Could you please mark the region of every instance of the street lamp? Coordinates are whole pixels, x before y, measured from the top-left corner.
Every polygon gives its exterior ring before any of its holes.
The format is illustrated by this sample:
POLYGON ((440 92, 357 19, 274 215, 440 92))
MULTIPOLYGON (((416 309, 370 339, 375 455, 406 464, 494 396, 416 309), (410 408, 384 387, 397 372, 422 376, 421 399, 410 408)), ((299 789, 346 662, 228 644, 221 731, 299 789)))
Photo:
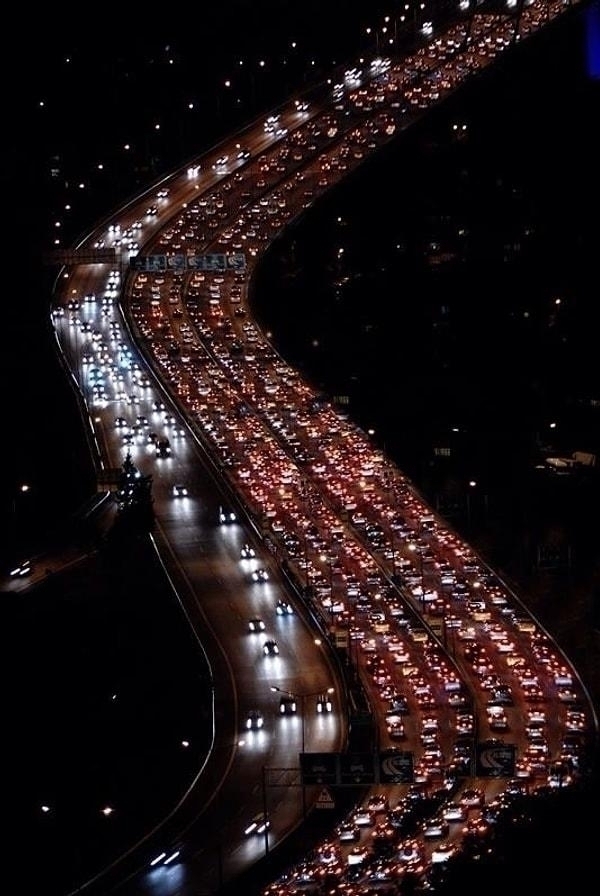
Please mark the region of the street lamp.
POLYGON ((319 558, 322 562, 328 564, 329 595, 330 603, 329 607, 330 619, 330 624, 333 625, 334 621, 334 598, 333 575, 333 564, 331 556, 331 547, 328 554, 322 553, 319 558))
MULTIPOLYGON (((270 685, 270 691, 283 694, 295 700, 299 700, 301 705, 301 753, 305 753, 305 699, 312 697, 319 697, 325 694, 334 694, 335 688, 331 687, 314 692, 297 694, 297 693, 272 685, 270 685)), ((302 782, 302 806, 303 818, 306 819, 306 787, 302 782)))
POLYGON ((30 486, 26 483, 24 483, 19 485, 17 491, 13 497, 13 517, 17 518, 16 517, 17 513, 17 502, 18 494, 26 494, 30 490, 30 486))
POLYGON ((301 752, 305 753, 305 699, 313 697, 319 697, 325 694, 334 694, 335 688, 331 687, 317 691, 308 693, 297 693, 272 685, 270 685, 270 691, 280 693, 300 702, 301 712, 301 752))
POLYGON ((467 515, 467 525, 470 530, 471 524, 471 491, 476 488, 478 484, 476 480, 472 479, 468 481, 468 489, 466 493, 467 515))
POLYGON ((16 544, 25 534, 25 522, 28 515, 26 511, 26 507, 21 496, 25 495, 31 491, 31 486, 25 482, 18 485, 12 497, 12 520, 13 538, 16 544))
MULTIPOLYGON (((384 471, 383 487, 388 493, 388 497, 390 512, 392 512, 395 506, 395 498, 393 474, 388 470, 384 471)), ((394 520, 392 516, 389 521, 391 557, 392 569, 392 578, 394 579, 396 572, 396 556, 395 549, 394 526, 394 520)))
POLYGON ((421 589, 421 605, 422 613, 425 613, 425 597, 424 580, 423 557, 421 548, 413 542, 408 545, 408 549, 412 552, 418 554, 419 562, 420 585, 421 589))

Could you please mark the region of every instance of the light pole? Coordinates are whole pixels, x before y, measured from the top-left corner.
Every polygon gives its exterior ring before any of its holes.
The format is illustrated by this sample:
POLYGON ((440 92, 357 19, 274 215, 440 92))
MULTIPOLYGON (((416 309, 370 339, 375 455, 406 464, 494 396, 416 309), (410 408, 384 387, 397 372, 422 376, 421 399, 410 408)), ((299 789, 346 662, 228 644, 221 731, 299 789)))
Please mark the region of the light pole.
POLYGON ((30 485, 26 483, 22 483, 17 488, 12 497, 12 520, 13 538, 16 545, 21 540, 25 538, 25 522, 28 515, 26 507, 21 506, 22 502, 20 496, 27 494, 31 489, 30 485))
POLYGON ((308 693, 296 693, 286 689, 271 684, 270 690, 290 697, 295 700, 300 701, 301 713, 301 752, 305 753, 305 699, 313 697, 319 697, 326 694, 334 694, 335 688, 331 687, 317 691, 308 693))
POLYGON ((471 525, 471 490, 477 487, 477 480, 470 479, 468 483, 468 489, 466 494, 467 504, 467 524, 470 531, 471 525))
MULTIPOLYGON (((305 750, 305 699, 312 697, 319 697, 325 694, 333 694, 336 688, 330 687, 326 689, 308 693, 296 693, 271 684, 270 689, 273 692, 280 693, 300 701, 301 713, 301 753, 304 754, 305 750)), ((306 819, 306 787, 302 782, 302 802, 303 818, 306 819)), ((303 770, 300 770, 301 775, 303 770)))
POLYGON ((310 600, 312 593, 312 583, 310 563, 307 534, 305 530, 304 537, 304 551, 305 573, 305 589, 306 597, 310 600))
POLYGON ((331 556, 331 547, 329 553, 329 554, 322 553, 319 559, 324 563, 328 564, 329 593, 330 603, 329 608, 330 620, 330 624, 333 628, 334 620, 334 600, 333 577, 333 566, 331 556))
POLYGON ((423 615, 425 612, 425 596, 424 579, 423 558, 421 548, 413 542, 408 545, 408 549, 412 552, 418 554, 419 562, 420 585, 421 589, 421 608, 423 615))
MULTIPOLYGON (((392 513, 395 505, 395 497, 393 476, 387 469, 384 474, 383 485, 384 489, 387 491, 390 510, 392 513)), ((394 520, 392 516, 389 521, 391 557, 392 569, 392 579, 394 579, 396 572, 395 540, 394 537, 394 520)))
POLYGON ((27 493, 30 489, 30 485, 24 483, 19 485, 16 493, 14 494, 12 503, 13 507, 13 517, 16 521, 17 513, 17 498, 18 494, 23 494, 27 493))
POLYGON ((269 852, 269 832, 268 815, 267 792, 266 769, 264 765, 262 768, 262 788, 263 810, 264 837, 265 857, 269 852))

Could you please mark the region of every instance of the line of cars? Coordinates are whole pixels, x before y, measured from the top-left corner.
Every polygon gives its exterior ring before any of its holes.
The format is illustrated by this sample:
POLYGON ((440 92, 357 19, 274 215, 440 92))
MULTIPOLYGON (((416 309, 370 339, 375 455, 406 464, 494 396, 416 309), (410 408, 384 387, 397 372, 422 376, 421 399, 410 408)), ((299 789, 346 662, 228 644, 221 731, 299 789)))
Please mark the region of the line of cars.
MULTIPOLYGON (((326 597, 327 583, 323 581, 322 571, 320 568, 314 569, 310 566, 309 561, 308 550, 305 549, 305 554, 304 559, 307 578, 310 575, 316 589, 322 589, 326 597)), ((330 608, 332 609, 332 617, 335 613, 335 619, 341 619, 345 606, 344 602, 336 602, 334 605, 332 592, 333 588, 333 568, 332 561, 328 560, 330 564, 329 569, 330 576, 329 591, 330 608)), ((280 429, 281 436, 287 439, 292 448, 298 449, 302 447, 295 434, 287 429, 285 433, 280 429)), ((255 338, 252 326, 245 331, 248 338, 247 342, 248 346, 251 342, 260 352, 261 348, 260 343, 260 338, 255 338)), ((263 645, 263 652, 266 655, 277 655, 277 651, 273 652, 273 643, 276 649, 278 644, 270 639, 266 640, 263 645)), ((446 860, 449 854, 441 844, 438 851, 440 858, 432 859, 432 861, 438 861, 442 862, 446 860)), ((250 469, 250 461, 244 468, 244 482, 249 483, 251 478, 250 469)), ((327 853, 328 857, 322 861, 330 870, 334 864, 331 860, 331 853, 327 853)), ((371 483, 373 476, 373 471, 369 470, 365 475, 365 481, 371 483)), ((276 383, 270 383, 271 394, 279 389, 279 385, 276 383)), ((375 545, 378 550, 385 544, 380 535, 379 540, 379 546, 375 545)), ((263 475, 259 478, 264 478, 264 468, 259 469, 257 465, 257 472, 263 475)), ((253 494, 249 488, 248 493, 254 498, 258 492, 258 488, 253 494)), ((383 625, 387 625, 386 619, 380 621, 376 624, 383 625)), ((271 512, 271 507, 265 503, 267 510, 267 514, 271 512)), ((425 690, 423 693, 423 700, 427 699, 428 695, 425 690)), ((253 553, 248 555, 245 559, 249 559, 255 556, 253 553)), ((250 629, 257 631, 265 630, 259 626, 255 629, 250 629)), ((481 613, 482 611, 479 605, 475 612, 481 613)), ((217 307, 221 300, 220 294, 217 303, 217 307)), ((426 748, 431 748, 432 744, 428 744, 426 748)), ((514 653, 509 653, 508 656, 514 656, 514 653)), ((261 823, 257 823, 257 831, 261 823)), ((289 480, 289 475, 286 470, 286 475, 289 480)), ((408 664, 402 667, 408 669, 408 664)), ((413 673, 410 673, 407 678, 411 677, 413 673)), ((423 577, 421 573, 421 587, 423 577)), ((263 826, 266 820, 263 817, 263 826)), ((565 695, 569 692, 566 689, 565 695)), ((350 496, 345 496, 346 500, 350 496)), ((403 721, 402 716, 399 721, 403 721)), ((392 547, 392 556, 394 551, 392 547)), ((425 605, 425 596, 423 602, 425 605)), ((384 873, 379 871, 375 873, 384 873)), ((309 875, 308 871, 304 872, 309 875)), ((286 481, 286 486, 289 484, 286 481)), ((271 413, 275 416, 274 412, 271 413)), ((478 622, 481 620, 475 620, 478 622)), ((360 864, 358 861, 356 864, 360 864)))

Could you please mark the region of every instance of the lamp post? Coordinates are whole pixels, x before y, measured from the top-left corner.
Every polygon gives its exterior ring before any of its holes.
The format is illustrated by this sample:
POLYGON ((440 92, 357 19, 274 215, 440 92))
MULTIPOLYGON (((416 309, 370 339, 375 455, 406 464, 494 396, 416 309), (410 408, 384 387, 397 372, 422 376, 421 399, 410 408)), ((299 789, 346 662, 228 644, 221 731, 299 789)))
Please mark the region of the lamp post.
MULTIPOLYGON (((394 478, 388 469, 384 472, 383 487, 387 491, 390 510, 391 513, 395 506, 394 478)), ((392 516, 389 521, 391 558, 392 570, 392 579, 394 580, 396 572, 395 537, 394 536, 394 520, 392 516)))
POLYGON ((12 504, 13 514, 14 519, 16 520, 17 514, 17 502, 18 494, 26 494, 30 490, 30 486, 25 483, 19 485, 17 491, 14 495, 12 504))
POLYGON ((333 576, 333 566, 331 556, 331 547, 329 554, 322 553, 319 559, 324 563, 328 564, 329 593, 330 603, 329 609, 330 617, 330 625, 333 626, 334 620, 334 599, 333 576))
POLYGON ((471 490, 477 486, 477 481, 472 479, 468 483, 468 489, 466 494, 467 512, 467 524, 469 531, 471 527, 471 490))
POLYGON ((292 699, 300 701, 301 711, 301 752, 305 753, 305 699, 313 697, 319 697, 325 694, 334 694, 335 688, 331 687, 317 691, 308 693, 296 693, 278 686, 271 685, 269 690, 291 697, 292 699))
POLYGON ((264 765, 262 768, 262 788, 263 810, 264 836, 265 857, 269 852, 269 833, 268 816, 267 793, 266 769, 264 765))
POLYGON ((425 612, 425 600, 424 577, 423 559, 422 552, 419 546, 413 542, 408 545, 408 549, 412 552, 418 554, 419 562, 420 585, 421 589, 421 608, 423 615, 425 612))
POLYGON ((26 507, 22 506, 22 501, 21 496, 25 495, 31 490, 31 486, 26 483, 21 483, 13 494, 12 501, 12 522, 13 538, 16 545, 25 535, 25 522, 28 515, 26 511, 26 507))
MULTIPOLYGON (((308 693, 296 693, 271 684, 270 689, 272 692, 281 693, 294 699, 300 701, 301 713, 301 753, 305 753, 305 699, 313 697, 319 697, 325 694, 334 694, 335 688, 331 687, 317 691, 308 693)), ((302 798, 303 818, 306 818, 306 788, 302 782, 302 798)))

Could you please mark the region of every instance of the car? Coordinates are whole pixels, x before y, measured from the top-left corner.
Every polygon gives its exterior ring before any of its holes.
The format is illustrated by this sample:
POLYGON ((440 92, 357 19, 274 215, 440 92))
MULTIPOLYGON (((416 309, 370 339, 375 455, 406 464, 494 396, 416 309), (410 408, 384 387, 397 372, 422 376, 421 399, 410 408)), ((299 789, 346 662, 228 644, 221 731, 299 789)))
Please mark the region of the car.
POLYGON ((352 823, 360 827, 372 827, 375 823, 375 813, 369 809, 360 807, 355 810, 352 816, 352 823))
POLYGON ((351 849, 348 854, 346 860, 348 865, 355 865, 364 862, 372 853, 372 849, 368 844, 364 843, 365 844, 358 844, 351 849))
POLYGON ((281 599, 277 601, 276 610, 277 615, 293 615, 294 610, 291 604, 287 600, 281 599))
POLYGON ((268 571, 263 568, 257 568, 251 572, 251 578, 253 582, 266 582, 269 578, 268 571))
POLYGON ((372 793, 367 800, 366 807, 370 812, 378 813, 387 812, 389 808, 388 796, 384 793, 372 793))
POLYGON ((451 802, 444 806, 441 813, 444 820, 448 822, 464 822, 467 817, 467 811, 465 806, 459 803, 451 802))
POLYGON ((213 164, 213 170, 223 169, 227 164, 230 157, 226 154, 216 159, 216 160, 213 164))
POLYGON ((448 836, 450 828, 449 822, 442 816, 438 815, 434 815, 423 823, 422 832, 423 837, 427 839, 445 838, 448 836))
POLYGON ((255 557, 255 550, 247 543, 243 545, 240 551, 240 559, 250 559, 255 557))
POLYGON ((265 630, 265 624, 262 618, 256 617, 252 617, 248 623, 248 627, 250 632, 259 632, 265 630))
POLYGON ((508 730, 509 726, 508 719, 503 707, 501 706, 490 706, 487 710, 487 718, 490 729, 494 731, 503 731, 508 730))
POLYGON ((168 438, 162 438, 155 441, 155 452, 157 458, 165 458, 171 456, 171 448, 170 443, 168 438))
POLYGON ((188 495, 188 490, 186 486, 182 484, 174 484, 172 491, 174 498, 187 497, 188 495))
POLYGON ((487 702, 488 706, 509 706, 513 705, 513 696, 511 688, 509 685, 500 685, 493 690, 487 702))
POLYGON ((417 841, 411 840, 412 841, 405 842, 397 852, 397 861, 403 866, 410 869, 417 868, 423 861, 423 854, 420 846, 417 841))
POLYGON ((462 791, 458 798, 460 805, 468 809, 471 808, 478 808, 484 805, 485 801, 484 791, 480 788, 471 787, 462 791))
POLYGON ((570 688, 566 687, 560 687, 557 694, 559 700, 563 703, 569 704, 570 703, 576 703, 578 700, 578 696, 576 691, 570 688))
POLYGON ((554 682, 557 687, 569 687, 573 686, 574 682, 574 678, 571 672, 564 669, 560 669, 555 672, 553 678, 554 682))
POLYGON ((585 713, 582 711, 573 709, 567 711, 565 723, 565 730, 573 732, 579 732, 587 730, 587 719, 585 713))
POLYGON ((386 715, 391 716, 391 715, 406 714, 409 712, 409 705, 407 696, 403 694, 396 694, 390 699, 388 707, 386 711, 386 715))
POLYGON ((263 714, 260 710, 256 709, 251 709, 248 713, 246 720, 246 728, 249 730, 259 730, 263 728, 264 724, 264 718, 263 714))
POLYGON ((337 835, 340 842, 357 842, 360 838, 360 828, 356 825, 349 822, 342 822, 336 830, 337 835))
POLYGON ((32 570, 32 565, 31 560, 27 559, 17 564, 11 568, 9 572, 9 576, 13 578, 18 578, 25 577, 31 574, 32 570))
POLYGON ((219 511, 219 523, 224 524, 233 523, 237 521, 237 516, 234 510, 228 510, 220 506, 219 511))
POLYGON ((318 697, 316 704, 316 708, 317 712, 322 714, 331 713, 333 708, 332 702, 329 696, 325 694, 323 694, 318 697))
POLYGON ((400 715, 388 715, 386 718, 386 722, 388 734, 391 738, 400 739, 405 737, 405 731, 403 719, 400 715))
POLYGON ((264 834, 264 832, 270 828, 270 821, 267 814, 263 812, 258 812, 251 820, 244 830, 244 834, 247 836, 258 834, 264 834))
POLYGON ((559 759, 551 763, 548 770, 548 786, 553 789, 557 789, 570 786, 573 782, 572 772, 572 768, 569 762, 559 759))
POLYGON ((277 642, 271 639, 264 642, 263 647, 263 654, 266 656, 279 656, 279 648, 277 642))
POLYGON ((445 862, 451 859, 457 852, 457 848, 451 841, 442 841, 432 851, 430 860, 432 864, 435 864, 445 862))
POLYGON ((296 699, 293 695, 289 694, 290 695, 281 695, 279 703, 279 709, 280 715, 289 715, 297 713, 297 703, 296 699))

